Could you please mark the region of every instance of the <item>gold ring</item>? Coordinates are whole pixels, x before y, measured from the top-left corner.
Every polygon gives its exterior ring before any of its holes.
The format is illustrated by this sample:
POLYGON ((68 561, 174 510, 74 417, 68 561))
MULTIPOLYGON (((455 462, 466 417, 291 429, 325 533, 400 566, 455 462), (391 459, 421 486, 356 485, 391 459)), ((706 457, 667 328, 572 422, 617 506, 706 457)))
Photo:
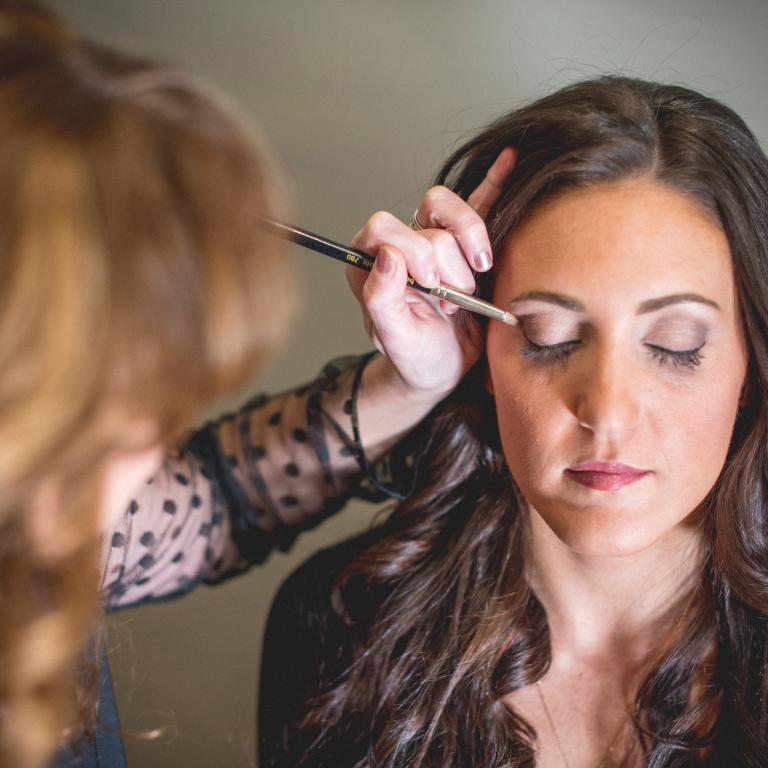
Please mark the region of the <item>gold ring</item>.
POLYGON ((420 223, 418 216, 419 212, 418 207, 414 212, 410 224, 411 228, 417 231, 425 229, 424 225, 420 223))

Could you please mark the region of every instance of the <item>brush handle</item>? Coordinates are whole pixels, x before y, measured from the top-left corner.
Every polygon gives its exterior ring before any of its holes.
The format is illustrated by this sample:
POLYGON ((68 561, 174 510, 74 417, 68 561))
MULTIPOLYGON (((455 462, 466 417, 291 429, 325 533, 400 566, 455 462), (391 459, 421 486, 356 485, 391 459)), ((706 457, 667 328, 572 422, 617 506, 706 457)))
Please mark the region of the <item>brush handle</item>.
MULTIPOLYGON (((371 272, 375 260, 363 252, 303 229, 262 217, 261 224, 266 231, 314 251, 321 253, 344 263, 371 272)), ((407 281, 408 287, 493 319, 497 319, 509 325, 517 325, 517 319, 509 312, 501 309, 488 302, 445 285, 439 285, 430 289, 416 282, 412 277, 408 276, 407 281)))
MULTIPOLYGON (((281 223, 267 218, 262 218, 261 221, 264 228, 271 233, 309 249, 328 256, 344 263, 371 272, 375 260, 365 253, 298 227, 281 223)), ((431 294, 432 290, 416 282, 412 277, 408 276, 407 281, 409 287, 427 294, 431 294)))

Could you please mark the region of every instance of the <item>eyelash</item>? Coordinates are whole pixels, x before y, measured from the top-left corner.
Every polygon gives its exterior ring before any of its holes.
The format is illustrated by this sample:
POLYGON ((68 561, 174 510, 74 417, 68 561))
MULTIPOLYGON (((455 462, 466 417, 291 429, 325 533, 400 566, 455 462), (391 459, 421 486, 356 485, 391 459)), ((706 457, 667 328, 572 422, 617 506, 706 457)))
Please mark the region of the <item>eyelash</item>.
POLYGON ((525 336, 527 345, 522 354, 527 358, 545 362, 553 362, 563 360, 581 343, 576 341, 565 342, 553 345, 540 345, 533 342, 525 336))
POLYGON ((665 349, 648 343, 647 347, 651 350, 651 356, 661 364, 670 364, 676 367, 682 367, 694 369, 700 365, 703 356, 701 352, 704 344, 695 349, 677 352, 665 349))
MULTIPOLYGON (((646 344, 653 358, 662 365, 669 365, 680 368, 694 369, 700 365, 703 358, 702 351, 704 344, 694 350, 674 351, 653 345, 646 344)), ((539 345, 526 338, 527 345, 523 352, 524 357, 542 362, 552 362, 563 361, 580 345, 580 341, 571 341, 553 345, 539 345)))

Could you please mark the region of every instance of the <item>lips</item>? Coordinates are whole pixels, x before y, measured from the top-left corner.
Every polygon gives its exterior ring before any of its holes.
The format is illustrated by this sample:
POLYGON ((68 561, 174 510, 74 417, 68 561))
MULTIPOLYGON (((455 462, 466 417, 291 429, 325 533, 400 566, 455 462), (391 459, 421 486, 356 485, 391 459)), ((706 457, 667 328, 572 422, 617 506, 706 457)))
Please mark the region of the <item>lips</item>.
POLYGON ((584 463, 570 467, 565 470, 566 476, 583 486, 596 490, 605 491, 617 490, 625 486, 638 481, 653 472, 614 462, 596 462, 584 463))

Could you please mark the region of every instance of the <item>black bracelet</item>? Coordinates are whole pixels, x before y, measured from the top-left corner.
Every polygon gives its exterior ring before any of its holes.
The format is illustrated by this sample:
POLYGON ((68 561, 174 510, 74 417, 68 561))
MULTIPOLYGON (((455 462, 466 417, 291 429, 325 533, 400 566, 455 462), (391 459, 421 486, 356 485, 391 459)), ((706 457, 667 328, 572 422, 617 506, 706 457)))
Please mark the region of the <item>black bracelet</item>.
MULTIPOLYGON (((335 360, 324 368, 322 375, 312 384, 307 403, 307 417, 309 438, 324 468, 327 483, 336 489, 334 476, 330 466, 330 456, 323 433, 323 417, 329 421, 348 454, 354 458, 360 469, 374 490, 386 497, 400 501, 411 495, 416 487, 420 461, 426 441, 428 430, 421 430, 419 444, 410 451, 406 449, 403 453, 402 469, 410 473, 409 487, 404 491, 383 482, 375 473, 365 453, 359 427, 357 402, 365 367, 378 353, 374 351, 355 358, 346 357, 335 360), (348 400, 344 403, 344 412, 350 416, 352 427, 352 438, 344 429, 322 406, 322 394, 336 389, 338 375, 350 369, 354 363, 355 371, 348 400), (414 457, 412 466, 407 468, 404 458, 409 455, 414 457)), ((391 457, 401 458, 396 446, 388 455, 390 470, 392 465, 391 457)), ((406 437, 400 445, 414 441, 406 437)))
MULTIPOLYGON (((366 365, 377 353, 373 352, 367 355, 362 359, 355 372, 350 395, 351 409, 350 414, 353 432, 353 449, 359 465, 375 489, 389 497, 402 502, 415 491, 422 452, 422 450, 416 450, 414 461, 411 471, 411 481, 407 490, 401 491, 391 486, 385 485, 375 474, 366 456, 360 433, 357 404, 358 396, 362 381, 363 373, 366 365)), ((422 437, 422 448, 426 438, 422 437)))

